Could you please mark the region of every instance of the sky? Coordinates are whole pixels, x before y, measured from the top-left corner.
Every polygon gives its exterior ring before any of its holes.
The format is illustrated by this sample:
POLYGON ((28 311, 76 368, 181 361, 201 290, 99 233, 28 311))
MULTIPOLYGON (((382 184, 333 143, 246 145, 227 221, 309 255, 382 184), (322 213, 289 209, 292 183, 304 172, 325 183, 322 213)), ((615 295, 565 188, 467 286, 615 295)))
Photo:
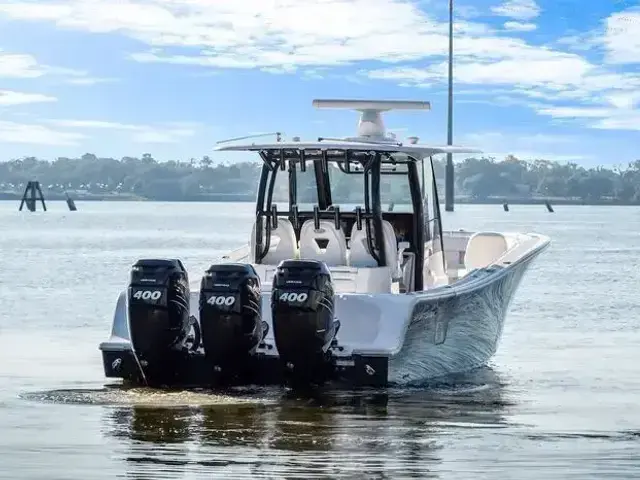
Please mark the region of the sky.
MULTIPOLYGON (((385 116, 386 127, 400 138, 418 135, 421 143, 446 144, 447 106, 448 0, 0 0, 0 160, 29 156, 51 159, 88 153, 116 157, 151 154, 159 160, 198 158, 206 154, 216 161, 241 161, 254 154, 213 152, 216 140, 243 135, 279 131, 286 137, 354 136, 358 118, 356 112, 313 109, 314 98, 430 100, 432 111, 389 112, 385 116)), ((627 164, 640 156, 640 1, 596 0, 455 0, 454 81, 454 144, 482 149, 486 156, 571 161, 586 166, 627 164)))

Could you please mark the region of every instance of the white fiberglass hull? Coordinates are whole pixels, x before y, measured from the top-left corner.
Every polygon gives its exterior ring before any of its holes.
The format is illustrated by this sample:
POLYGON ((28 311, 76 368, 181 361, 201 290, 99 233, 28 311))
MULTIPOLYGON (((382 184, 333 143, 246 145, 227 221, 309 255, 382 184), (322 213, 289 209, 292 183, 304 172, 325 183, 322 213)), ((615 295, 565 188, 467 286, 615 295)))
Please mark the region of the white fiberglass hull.
MULTIPOLYGON (((335 296, 335 314, 340 323, 337 341, 339 348, 332 351, 336 364, 348 368, 353 367, 355 358, 378 358, 383 361, 387 383, 402 385, 422 382, 436 377, 463 372, 485 365, 497 350, 509 305, 525 272, 532 262, 549 244, 549 239, 545 236, 513 234, 517 238, 516 245, 501 260, 484 268, 474 269, 446 285, 432 287, 424 291, 403 294, 393 293, 365 293, 337 292, 335 296)), ((103 353, 132 351, 130 334, 126 292, 122 292, 116 305, 111 338, 99 346, 103 353)), ((262 281, 262 319, 268 326, 268 332, 257 352, 263 358, 278 358, 271 318, 269 275, 273 275, 274 267, 258 270, 265 277, 262 281)), ((190 309, 193 316, 198 317, 199 291, 193 289, 191 293, 190 309)), ((243 247, 221 261, 242 261, 245 251, 243 247)), ((450 232, 451 238, 455 238, 457 232, 450 232)))

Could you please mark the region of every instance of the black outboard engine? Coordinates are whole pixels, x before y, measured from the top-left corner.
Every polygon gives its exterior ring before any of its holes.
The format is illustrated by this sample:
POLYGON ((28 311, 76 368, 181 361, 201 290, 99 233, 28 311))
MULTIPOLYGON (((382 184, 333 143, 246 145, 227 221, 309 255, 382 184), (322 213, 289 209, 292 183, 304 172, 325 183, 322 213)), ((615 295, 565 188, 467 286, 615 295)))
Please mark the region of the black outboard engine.
POLYGON ((287 369, 285 371, 292 380, 313 383, 322 383, 331 367, 331 357, 329 349, 339 327, 339 322, 334 319, 334 291, 330 272, 325 263, 313 260, 285 260, 280 263, 274 276, 271 302, 273 327, 276 345, 281 361, 287 369))
POLYGON ((146 377, 152 376, 156 373, 167 373, 171 370, 172 354, 181 351, 191 327, 189 312, 190 290, 187 272, 180 260, 158 259, 140 259, 132 266, 128 295, 128 309, 131 339, 138 361, 146 377))
POLYGON ((199 311, 203 345, 206 359, 214 369, 225 377, 239 373, 246 367, 249 356, 253 354, 264 336, 267 324, 262 322, 261 315, 262 310, 261 301, 260 279, 252 265, 239 263, 211 265, 202 277, 199 302, 199 311))

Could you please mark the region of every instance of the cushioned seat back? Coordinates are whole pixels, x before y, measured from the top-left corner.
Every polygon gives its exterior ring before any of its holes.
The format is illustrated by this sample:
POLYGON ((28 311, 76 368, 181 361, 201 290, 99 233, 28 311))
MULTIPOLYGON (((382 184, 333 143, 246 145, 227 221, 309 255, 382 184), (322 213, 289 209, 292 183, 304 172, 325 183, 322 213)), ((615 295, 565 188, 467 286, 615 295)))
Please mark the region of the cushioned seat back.
POLYGON ((486 267, 490 265, 503 255, 508 251, 508 245, 505 237, 501 233, 493 232, 479 232, 474 234, 470 237, 465 251, 464 264, 466 269, 469 270, 486 267))
POLYGON ((345 266, 347 262, 347 253, 346 238, 342 229, 336 229, 334 222, 327 220, 319 220, 319 229, 315 229, 314 220, 307 220, 303 225, 300 234, 300 259, 312 259, 322 261, 329 266, 345 266))
MULTIPOLYGON (((357 267, 376 267, 379 265, 370 252, 367 239, 367 231, 365 223, 363 222, 362 229, 358 231, 356 222, 352 227, 350 245, 350 266, 357 267)), ((398 253, 396 236, 392 225, 387 221, 382 220, 383 230, 383 244, 387 261, 393 272, 398 271, 398 253)), ((373 226, 371 224, 371 232, 374 236, 373 226)))
MULTIPOLYGON (((292 224, 287 218, 278 218, 278 225, 275 229, 271 229, 269 248, 267 253, 260 263, 270 265, 276 265, 281 261, 295 258, 297 247, 296 235, 292 224)), ((252 229, 250 244, 250 261, 255 264, 256 222, 252 229)), ((263 217, 263 246, 266 242, 266 225, 267 219, 263 217)))

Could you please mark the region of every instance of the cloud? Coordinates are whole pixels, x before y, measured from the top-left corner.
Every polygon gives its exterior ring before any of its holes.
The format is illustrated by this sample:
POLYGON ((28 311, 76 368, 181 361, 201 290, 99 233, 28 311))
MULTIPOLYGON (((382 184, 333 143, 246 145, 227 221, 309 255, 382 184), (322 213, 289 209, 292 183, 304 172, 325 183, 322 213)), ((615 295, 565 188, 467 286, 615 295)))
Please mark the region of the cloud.
MULTIPOLYGON (((605 72, 578 55, 545 49, 540 49, 526 45, 523 41, 513 39, 503 43, 503 56, 492 61, 483 60, 470 56, 461 55, 454 65, 454 79, 458 85, 500 85, 509 86, 516 85, 520 88, 536 88, 543 92, 557 94, 570 90, 584 96, 595 90, 602 90, 606 88, 636 88, 640 83, 640 77, 631 75, 611 74, 605 72)), ((424 68, 408 67, 399 67, 373 70, 367 73, 371 78, 382 79, 390 79, 416 85, 427 84, 446 81, 448 62, 440 62, 424 68)))
POLYGON ((553 106, 545 106, 537 109, 537 114, 549 116, 556 118, 567 119, 579 122, 585 124, 591 128, 606 130, 619 130, 640 131, 640 110, 629 108, 601 107, 587 107, 575 106, 571 107, 553 106))
POLYGON ((540 13, 541 9, 534 0, 508 0, 499 6, 491 8, 491 11, 496 15, 508 17, 519 20, 529 20, 537 17, 540 13))
POLYGON ((573 88, 566 88, 553 92, 545 92, 541 89, 530 91, 528 95, 537 97, 548 102, 534 102, 529 105, 537 114, 595 129, 612 130, 640 131, 640 74, 635 70, 624 71, 620 66, 625 65, 640 64, 640 7, 634 7, 608 16, 602 23, 602 28, 587 32, 582 32, 559 39, 557 44, 566 45, 575 51, 587 50, 604 52, 605 64, 601 66, 592 65, 582 57, 585 66, 590 66, 580 71, 574 70, 578 75, 578 81, 570 83, 573 88), (573 100, 572 104, 559 104, 564 100, 573 100), (613 70, 614 65, 619 68, 613 70))
MULTIPOLYGON (((44 5, 19 0, 11 3, 0 3, 0 13, 13 19, 50 21, 63 28, 94 32, 108 32, 127 36, 148 44, 149 50, 129 53, 129 59, 145 63, 159 63, 216 68, 259 68, 272 73, 291 73, 301 68, 305 71, 366 61, 385 62, 399 68, 373 69, 371 78, 393 80, 400 84, 427 86, 443 80, 446 70, 445 59, 448 51, 447 24, 420 10, 417 4, 398 0, 334 0, 330 3, 313 0, 289 0, 277 3, 260 0, 239 0, 232 2, 212 2, 208 0, 130 0, 114 3, 109 0, 60 0, 56 3, 44 5), (425 60, 431 64, 426 68, 406 65, 425 60)), ((455 26, 456 80, 463 84, 519 85, 527 88, 534 86, 552 94, 581 87, 585 76, 594 74, 596 67, 580 56, 545 47, 531 45, 521 39, 504 35, 483 24, 459 20, 455 26)), ((533 28, 533 24, 521 22, 539 15, 540 9, 533 0, 510 0, 492 9, 496 14, 516 19, 505 23, 505 28, 522 31, 533 28)), ((318 77, 317 73, 309 73, 308 78, 318 77)))
POLYGON ((45 71, 38 63, 34 57, 30 55, 5 53, 0 49, 0 78, 36 78, 44 75, 45 71))
POLYGON ((57 98, 41 94, 26 93, 6 90, 0 90, 0 106, 10 106, 26 104, 49 102, 56 102, 57 98))
POLYGON ((530 23, 526 23, 513 21, 509 21, 502 24, 505 30, 513 31, 517 31, 524 32, 533 31, 537 29, 537 25, 530 23))
MULTIPOLYGON (((455 42, 456 55, 454 73, 458 99, 466 87, 472 87, 468 93, 475 96, 473 100, 461 100, 481 102, 486 98, 494 104, 499 103, 526 106, 539 114, 567 120, 569 116, 551 115, 551 112, 561 112, 564 106, 559 104, 569 102, 575 106, 583 107, 600 108, 603 113, 602 120, 597 122, 587 121, 584 116, 578 116, 574 120, 592 128, 629 129, 634 125, 630 118, 637 118, 638 96, 640 89, 640 73, 608 69, 606 65, 597 65, 581 55, 552 48, 535 46, 516 38, 486 37, 482 40, 489 52, 479 55, 474 54, 464 38, 455 42)), ((414 64, 381 68, 359 72, 369 78, 389 80, 404 86, 430 87, 444 84, 447 78, 447 61, 441 61, 424 66, 414 64)), ((634 43, 630 41, 623 45, 630 47, 634 43)), ((567 38, 564 43, 572 43, 567 38)))
POLYGON ((89 86, 98 84, 103 83, 110 83, 120 81, 116 78, 103 78, 87 76, 82 76, 78 78, 71 78, 66 82, 73 85, 84 86, 89 86))
POLYGON ((525 160, 543 159, 555 161, 578 161, 593 158, 577 152, 580 143, 580 137, 564 135, 536 134, 521 135, 510 132, 508 133, 489 131, 466 134, 461 136, 461 144, 470 144, 482 149, 484 156, 492 156, 500 160, 509 155, 525 160), (571 152, 576 149, 576 153, 571 152))
POLYGON ((83 134, 55 130, 42 125, 28 124, 24 124, 8 121, 0 121, 0 143, 18 143, 34 145, 63 146, 74 146, 78 145, 79 141, 85 138, 83 134))
POLYGON ((94 130, 99 129, 131 132, 131 141, 138 143, 177 143, 186 138, 193 136, 196 132, 197 124, 176 122, 157 126, 122 123, 98 120, 77 120, 51 119, 45 121, 49 124, 65 128, 94 130))
MULTIPOLYGON (((92 32, 121 34, 149 45, 149 51, 133 52, 129 58, 141 62, 161 62, 222 68, 287 68, 343 65, 360 61, 372 60, 394 63, 447 54, 447 25, 421 11, 416 4, 398 0, 335 0, 329 3, 312 0, 290 0, 282 2, 255 0, 240 0, 232 2, 213 2, 209 0, 131 0, 115 3, 109 0, 68 0, 53 4, 42 5, 24 1, 0 3, 0 14, 13 19, 50 21, 63 28, 92 32)), ((456 32, 466 35, 488 35, 492 29, 483 24, 461 21, 456 23, 456 32)), ((476 47, 472 38, 466 42, 469 53, 481 54, 490 50, 486 42, 476 47)))
MULTIPOLYGON (((128 59, 144 63, 163 63, 217 69, 242 69, 259 68, 266 72, 281 74, 302 71, 306 78, 330 77, 329 67, 358 65, 359 74, 345 73, 344 79, 350 81, 386 80, 402 86, 429 87, 444 85, 447 75, 447 23, 433 10, 420 9, 421 2, 406 0, 236 0, 232 2, 205 0, 57 0, 45 4, 24 0, 0 0, 0 16, 15 20, 49 22, 62 29, 125 36, 147 46, 128 53, 128 59)), ((634 93, 640 90, 640 73, 618 70, 595 64, 591 58, 577 52, 582 32, 555 43, 555 47, 534 44, 517 37, 519 32, 531 31, 537 27, 532 21, 542 13, 535 0, 508 0, 491 8, 493 14, 504 18, 503 29, 472 21, 469 13, 455 24, 455 77, 457 90, 469 87, 498 91, 501 101, 525 105, 544 116, 568 103, 585 108, 600 108, 608 114, 597 122, 577 117, 590 126, 629 126, 628 119, 637 109, 634 93)), ((609 16, 598 39, 611 63, 638 63, 640 56, 639 9, 631 9, 609 16)), ((190 129, 150 126, 138 127, 130 132, 137 141, 152 142, 165 141, 178 142, 190 135, 190 129)), ((69 78, 77 84, 91 84, 100 81, 83 71, 77 76, 67 72, 69 78)), ((30 59, 13 59, 22 66, 18 70, 33 76, 39 69, 30 59)), ((476 102, 490 96, 477 90, 476 102)))
POLYGON ((143 127, 136 125, 97 120, 76 120, 51 119, 46 121, 46 122, 60 127, 71 128, 104 129, 115 130, 137 130, 143 127))
POLYGON ((640 102, 640 91, 636 90, 636 91, 625 93, 613 93, 609 95, 605 96, 605 99, 613 106, 619 109, 626 109, 631 110, 637 107, 640 102))
POLYGON ((604 57, 604 63, 617 66, 639 64, 640 60, 640 7, 633 7, 622 11, 613 13, 606 17, 597 28, 583 32, 573 32, 556 40, 557 45, 566 47, 577 52, 595 52, 602 53, 604 57))
POLYGON ((103 78, 90 76, 88 72, 82 70, 46 65, 39 63, 33 55, 6 52, 0 49, 0 78, 36 79, 46 76, 57 76, 62 78, 65 83, 76 85, 93 85, 100 83, 116 81, 118 79, 112 78, 103 78))
POLYGON ((159 143, 175 143, 194 135, 197 125, 191 122, 172 122, 157 126, 129 124, 97 120, 63 120, 52 119, 30 124, 9 121, 0 121, 0 143, 16 143, 36 145, 61 146, 77 146, 90 137, 80 130, 110 130, 131 132, 131 138, 133 142, 146 144, 159 143))
POLYGON ((186 138, 193 136, 195 132, 185 129, 161 130, 150 129, 137 132, 133 135, 132 140, 138 143, 177 143, 186 138))
POLYGON ((116 78, 110 77, 97 77, 93 76, 87 71, 83 70, 79 70, 61 67, 45 67, 45 74, 55 76, 59 76, 63 78, 64 83, 79 86, 90 86, 102 83, 110 83, 120 81, 116 78))
POLYGON ((600 39, 607 53, 606 60, 611 63, 616 64, 640 64, 640 7, 635 7, 621 12, 612 14, 606 19, 604 33, 600 39))

